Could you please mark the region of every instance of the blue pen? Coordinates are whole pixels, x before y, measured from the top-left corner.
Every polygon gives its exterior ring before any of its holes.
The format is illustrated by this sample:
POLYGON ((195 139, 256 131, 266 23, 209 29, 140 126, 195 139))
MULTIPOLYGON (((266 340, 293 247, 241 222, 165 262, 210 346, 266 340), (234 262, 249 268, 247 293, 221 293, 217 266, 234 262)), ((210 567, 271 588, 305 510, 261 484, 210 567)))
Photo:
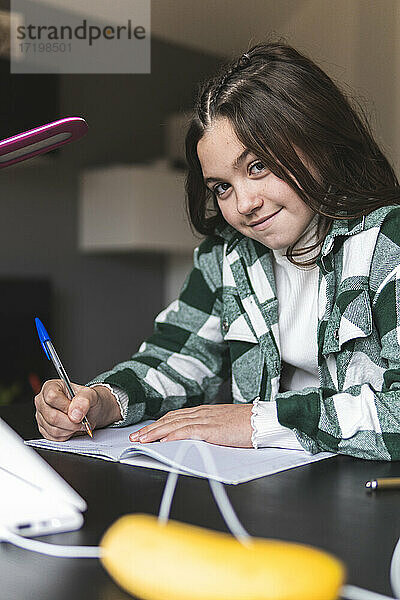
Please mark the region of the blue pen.
MULTIPOLYGON (((39 338, 44 351, 48 359, 52 361, 55 368, 60 378, 63 380, 67 387, 71 401, 75 394, 73 390, 71 382, 52 343, 49 335, 40 319, 36 317, 35 322, 39 338)), ((85 415, 81 423, 84 425, 89 436, 93 439, 93 434, 90 425, 85 415)))

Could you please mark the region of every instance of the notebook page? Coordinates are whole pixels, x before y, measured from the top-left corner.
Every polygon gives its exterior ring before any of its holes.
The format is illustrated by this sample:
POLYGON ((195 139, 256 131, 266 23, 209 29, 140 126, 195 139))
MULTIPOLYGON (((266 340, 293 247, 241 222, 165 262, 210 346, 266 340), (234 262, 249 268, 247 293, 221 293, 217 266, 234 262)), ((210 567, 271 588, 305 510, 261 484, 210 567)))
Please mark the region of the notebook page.
POLYGON ((120 463, 132 466, 150 468, 168 472, 176 473, 180 475, 192 475, 184 471, 180 470, 173 467, 157 459, 151 457, 142 453, 133 454, 127 458, 120 460, 120 463))
POLYGON ((68 441, 60 442, 52 441, 44 439, 27 441, 26 444, 34 447, 84 455, 114 461, 118 461, 125 450, 131 446, 129 439, 129 434, 154 421, 150 420, 125 428, 115 428, 111 427, 97 430, 95 430, 93 439, 86 435, 72 438, 68 441))
POLYGON ((313 455, 305 451, 276 448, 263 448, 255 449, 220 446, 201 441, 191 440, 183 440, 167 442, 155 442, 147 444, 135 443, 121 455, 121 462, 134 465, 136 452, 155 458, 186 474, 214 479, 223 483, 232 484, 242 483, 254 479, 335 456, 333 453, 323 452, 313 455), (215 472, 206 472, 201 456, 195 446, 206 445, 211 453, 215 464, 215 472), (188 445, 189 449, 184 457, 177 463, 175 459, 178 449, 183 444, 188 445))

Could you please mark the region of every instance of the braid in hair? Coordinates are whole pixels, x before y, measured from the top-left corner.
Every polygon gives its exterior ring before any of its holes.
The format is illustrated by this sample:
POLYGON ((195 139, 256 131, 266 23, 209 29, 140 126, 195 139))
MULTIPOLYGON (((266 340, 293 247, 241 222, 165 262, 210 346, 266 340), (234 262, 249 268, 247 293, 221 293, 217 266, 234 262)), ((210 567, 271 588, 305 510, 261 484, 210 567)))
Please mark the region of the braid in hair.
POLYGON ((199 97, 199 102, 197 108, 197 112, 204 126, 211 124, 211 113, 221 93, 228 83, 232 76, 249 65, 251 60, 248 53, 245 53, 237 60, 221 74, 210 82, 208 86, 203 90, 199 97))

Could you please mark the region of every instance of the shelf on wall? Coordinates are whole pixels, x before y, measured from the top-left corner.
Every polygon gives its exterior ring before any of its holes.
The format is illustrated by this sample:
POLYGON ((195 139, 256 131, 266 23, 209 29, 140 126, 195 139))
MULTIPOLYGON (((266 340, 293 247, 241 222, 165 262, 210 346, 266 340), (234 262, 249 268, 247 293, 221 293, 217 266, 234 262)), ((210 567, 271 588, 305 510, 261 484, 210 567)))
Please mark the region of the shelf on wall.
POLYGON ((199 241, 191 232, 184 208, 184 172, 171 169, 162 161, 151 165, 121 165, 85 170, 81 176, 79 208, 79 249, 88 252, 119 252, 136 250, 177 253, 187 253, 192 251, 199 241))

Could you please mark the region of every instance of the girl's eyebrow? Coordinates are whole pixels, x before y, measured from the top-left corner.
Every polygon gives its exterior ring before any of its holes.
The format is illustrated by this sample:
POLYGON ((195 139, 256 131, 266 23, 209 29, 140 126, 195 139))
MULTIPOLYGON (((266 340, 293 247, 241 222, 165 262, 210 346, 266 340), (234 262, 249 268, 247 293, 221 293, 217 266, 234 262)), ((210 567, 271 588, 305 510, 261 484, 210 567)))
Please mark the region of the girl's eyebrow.
MULTIPOLYGON (((241 165, 246 158, 252 152, 248 149, 245 149, 234 161, 232 165, 233 169, 237 170, 241 165)), ((203 180, 204 181, 206 185, 211 182, 216 182, 220 180, 222 178, 208 177, 203 180)))

